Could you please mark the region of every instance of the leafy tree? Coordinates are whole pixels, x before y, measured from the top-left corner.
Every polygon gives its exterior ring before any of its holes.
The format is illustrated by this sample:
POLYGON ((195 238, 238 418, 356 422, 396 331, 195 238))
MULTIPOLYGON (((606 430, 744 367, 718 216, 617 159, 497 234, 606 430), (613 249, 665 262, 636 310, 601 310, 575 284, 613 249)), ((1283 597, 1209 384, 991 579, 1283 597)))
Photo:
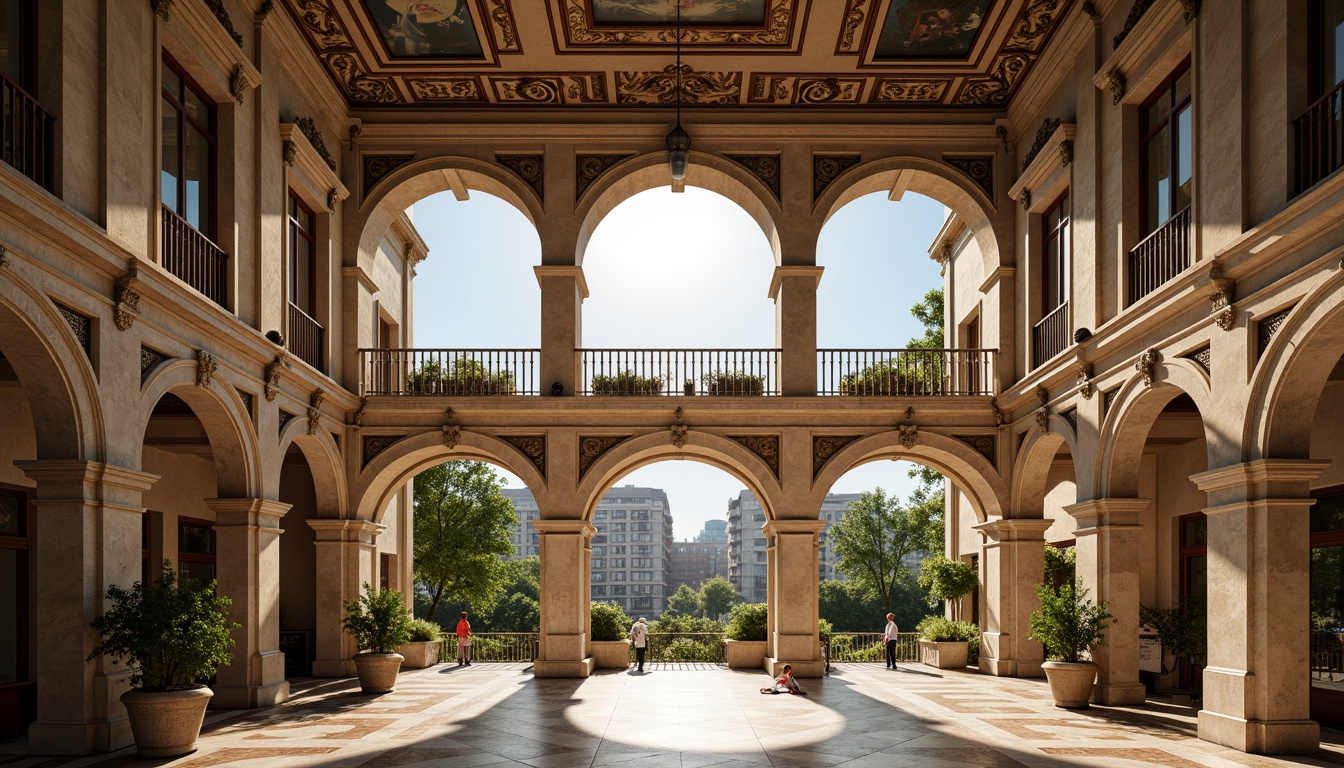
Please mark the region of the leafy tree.
POLYGON ((819 616, 844 632, 866 632, 881 631, 885 623, 885 612, 877 594, 852 580, 842 581, 825 581, 820 584, 819 599, 819 616))
POLYGON ((739 603, 730 610, 726 635, 729 639, 748 641, 765 641, 768 636, 768 605, 764 603, 739 603))
POLYGON ((977 571, 970 564, 960 560, 953 560, 940 554, 925 559, 920 566, 919 584, 930 592, 930 605, 936 605, 937 601, 947 601, 953 603, 954 617, 959 616, 961 598, 969 594, 979 586, 977 571))
POLYGON ((728 613, 732 606, 741 599, 729 580, 721 576, 716 576, 703 583, 699 591, 699 600, 704 614, 711 618, 717 619, 728 613))
POLYGON ((626 634, 631 626, 631 620, 621 607, 613 603, 599 602, 590 602, 590 627, 593 641, 618 641, 626 638, 626 634))
POLYGON ((650 633, 713 633, 725 631, 725 625, 715 620, 689 615, 680 615, 664 613, 658 620, 650 623, 650 633))
POLYGON ((698 594, 686 584, 681 584, 673 595, 668 599, 667 614, 692 616, 701 612, 701 606, 698 594))
POLYGON ((505 483, 488 464, 474 461, 455 461, 429 468, 418 475, 414 482, 414 568, 416 580, 425 585, 429 600, 426 617, 433 619, 441 600, 488 606, 493 601, 505 572, 502 558, 514 552, 510 539, 516 519, 512 504, 500 491, 505 483))
POLYGON ((484 623, 490 631, 503 632, 534 632, 539 630, 540 608, 538 600, 520 592, 509 592, 505 591, 502 598, 495 601, 484 623))
POLYGON ((888 498, 882 488, 863 493, 857 501, 851 503, 847 512, 829 530, 828 537, 838 558, 836 568, 862 586, 873 591, 880 597, 884 614, 890 611, 898 579, 911 571, 904 561, 912 553, 929 549, 933 523, 924 504, 904 508, 895 498, 888 498))
POLYGON ((945 349, 944 336, 944 292, 940 287, 927 292, 921 301, 916 303, 911 309, 911 313, 925 329, 923 335, 911 339, 908 347, 922 349, 945 349))
POLYGON ((1045 583, 1056 589, 1065 584, 1073 584, 1075 580, 1076 552, 1075 547, 1056 547, 1048 543, 1044 547, 1044 573, 1045 583))

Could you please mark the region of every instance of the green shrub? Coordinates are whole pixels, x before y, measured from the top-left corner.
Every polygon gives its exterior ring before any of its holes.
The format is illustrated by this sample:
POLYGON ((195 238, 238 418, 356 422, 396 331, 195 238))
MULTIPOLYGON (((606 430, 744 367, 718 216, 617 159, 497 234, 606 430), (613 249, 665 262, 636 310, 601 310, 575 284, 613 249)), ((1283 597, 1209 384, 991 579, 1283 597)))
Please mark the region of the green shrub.
POLYGON ((591 386, 592 393, 596 395, 656 395, 660 393, 663 385, 662 379, 657 377, 642 377, 628 369, 613 375, 597 374, 592 377, 591 386))
POLYGON ((916 630, 920 635, 921 639, 932 642, 968 642, 979 637, 979 627, 975 624, 968 622, 950 620, 940 616, 928 616, 917 624, 916 630))
POLYGON ((390 589, 375 589, 367 581, 364 585, 364 595, 355 600, 345 602, 344 628, 353 635, 361 652, 380 653, 394 652, 409 640, 411 633, 411 619, 406 610, 403 597, 400 592, 390 589))
POLYGON ((513 394, 516 390, 513 372, 507 371, 490 372, 481 361, 469 358, 455 358, 447 371, 437 359, 429 359, 407 377, 407 387, 412 394, 439 394, 474 395, 513 394))
POLYGON ((1047 543, 1044 547, 1044 575, 1045 583, 1056 588, 1064 584, 1071 584, 1075 581, 1076 551, 1074 547, 1057 547, 1047 543))
POLYGON ((105 655, 116 661, 124 659, 131 672, 130 683, 149 691, 163 691, 190 685, 197 679, 212 677, 219 666, 231 664, 232 656, 228 649, 235 644, 230 633, 241 626, 229 619, 230 598, 215 595, 216 582, 201 583, 189 578, 178 578, 169 562, 165 560, 158 578, 148 585, 136 581, 129 590, 112 584, 105 594, 111 606, 89 625, 100 634, 101 640, 87 658, 91 661, 105 655))
POLYGON ((409 629, 410 633, 410 642, 427 642, 439 639, 442 632, 442 628, 438 624, 431 621, 420 619, 411 621, 409 629))
POLYGON ((919 584, 929 592, 930 604, 935 605, 940 601, 955 602, 974 591, 979 586, 977 570, 968 563, 960 560, 954 560, 940 554, 925 559, 920 563, 919 584))
POLYGON ((686 615, 670 615, 665 613, 661 618, 650 624, 650 631, 658 633, 722 633, 726 630, 724 624, 712 619, 686 615))
POLYGON ((768 607, 766 603, 742 603, 733 607, 729 613, 727 637, 734 640, 753 641, 763 641, 768 639, 768 607))
POLYGON ((833 632, 833 624, 825 619, 819 619, 818 623, 819 641, 824 644, 830 642, 833 632))
POLYGON ((1086 598, 1087 589, 1064 583, 1057 591, 1048 585, 1037 585, 1036 590, 1041 605, 1031 615, 1029 621, 1030 632, 1028 637, 1043 644, 1048 658, 1068 662, 1080 662, 1094 643, 1104 639, 1104 630, 1111 619, 1106 602, 1096 605, 1086 598))
POLYGON ((764 394, 765 382, 764 376, 751 374, 737 370, 731 371, 718 371, 706 374, 702 378, 705 395, 729 395, 758 396, 764 394))
POLYGON ((632 623, 629 617, 620 606, 611 603, 599 602, 592 602, 590 606, 590 623, 591 639, 595 641, 617 641, 626 639, 626 635, 632 623))
POLYGON ((1207 636, 1206 609, 1203 601, 1196 599, 1186 599, 1177 608, 1163 609, 1140 605, 1139 613, 1140 624, 1152 627, 1158 632, 1161 646, 1165 652, 1173 655, 1173 664, 1169 667, 1163 662, 1162 674, 1170 674, 1181 660, 1195 662, 1204 658, 1207 653, 1207 636))
POLYGON ((931 350, 931 355, 918 352, 907 352, 890 359, 878 361, 856 372, 846 374, 841 377, 840 388, 843 395, 917 395, 938 394, 941 390, 941 350, 931 350))

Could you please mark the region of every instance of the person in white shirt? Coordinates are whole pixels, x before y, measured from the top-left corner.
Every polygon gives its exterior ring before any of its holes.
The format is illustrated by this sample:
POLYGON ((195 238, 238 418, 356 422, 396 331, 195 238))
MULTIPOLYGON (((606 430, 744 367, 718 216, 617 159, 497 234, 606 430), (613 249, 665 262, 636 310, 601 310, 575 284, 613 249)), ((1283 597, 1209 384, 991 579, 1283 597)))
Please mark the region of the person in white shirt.
POLYGON ((896 648, 897 638, 899 631, 896 623, 894 614, 888 613, 886 617, 887 621, 886 627, 883 634, 883 639, 885 647, 886 668, 894 670, 897 668, 896 663, 896 648))
POLYGON ((648 633, 649 634, 648 626, 644 617, 640 617, 633 625, 628 633, 628 638, 632 641, 636 654, 637 671, 641 673, 644 672, 644 666, 647 647, 648 633))

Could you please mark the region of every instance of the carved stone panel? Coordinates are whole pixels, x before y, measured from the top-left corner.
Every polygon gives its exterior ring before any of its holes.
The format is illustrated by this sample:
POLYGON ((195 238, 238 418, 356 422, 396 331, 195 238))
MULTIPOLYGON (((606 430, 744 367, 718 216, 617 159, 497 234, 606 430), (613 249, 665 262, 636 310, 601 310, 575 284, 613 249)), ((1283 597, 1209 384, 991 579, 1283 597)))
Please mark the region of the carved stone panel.
POLYGON ((1189 359, 1193 360, 1204 369, 1206 373, 1211 373, 1211 347, 1207 345, 1185 356, 1189 359))
POLYGON ((996 438, 992 435, 954 435, 953 437, 969 446, 985 457, 993 466, 996 462, 996 438))
POLYGON ((814 479, 818 476, 821 470, 830 458, 848 444, 859 439, 859 435, 834 436, 826 435, 813 435, 813 459, 814 479))
POLYGON ((1108 414, 1119 392, 1119 386, 1103 394, 1103 417, 1108 414))
POLYGON ((142 382, 150 371, 160 363, 167 359, 167 356, 147 347, 141 346, 140 367, 142 382))
POLYGON ((594 462, 608 451, 624 440, 628 439, 629 435, 621 435, 617 436, 579 436, 579 452, 578 475, 580 481, 594 462))
POLYGON ((495 156, 499 163, 512 171, 527 183, 536 193, 539 198, 544 200, 544 155, 538 154, 515 155, 511 154, 500 154, 495 156))
POLYGON ((1263 319, 1257 324, 1259 349, 1259 355, 1262 356, 1292 310, 1292 306, 1263 319))
POLYGON ((741 155, 727 154, 725 157, 747 168, 769 188, 776 199, 780 199, 781 194, 780 183, 780 159, 778 154, 758 155, 741 155))
POLYGON ((72 331, 85 354, 91 361, 92 357, 92 319, 64 305, 57 303, 56 306, 60 314, 72 331))
POLYGON ((814 202, 820 197, 826 188, 832 182, 848 168, 860 161, 860 155, 814 155, 813 160, 813 198, 814 202))
POLYGON ((376 456, 395 443, 403 439, 406 435, 381 435, 377 436, 364 436, 362 442, 362 452, 363 466, 367 466, 376 456))
POLYGON ((729 438, 743 445, 762 459, 767 465, 777 480, 779 479, 779 460, 780 438, 776 436, 738 436, 728 435, 729 438))
POLYGON ((990 200, 994 200, 994 182, 993 175, 994 159, 993 155, 974 156, 944 155, 944 161, 956 168, 973 181, 982 189, 990 200))
POLYGON ((576 155, 576 187, 575 200, 579 199, 590 185, 607 170, 616 164, 633 155, 627 154, 606 154, 602 155, 576 155))
POLYGON ((414 155, 363 155, 363 182, 362 186, 363 194, 367 197, 369 191, 376 186, 379 181, 398 167, 413 159, 414 155))
POLYGON ((526 436, 514 435, 501 435, 498 437, 512 445, 531 461, 544 479, 546 475, 546 435, 530 435, 526 436))

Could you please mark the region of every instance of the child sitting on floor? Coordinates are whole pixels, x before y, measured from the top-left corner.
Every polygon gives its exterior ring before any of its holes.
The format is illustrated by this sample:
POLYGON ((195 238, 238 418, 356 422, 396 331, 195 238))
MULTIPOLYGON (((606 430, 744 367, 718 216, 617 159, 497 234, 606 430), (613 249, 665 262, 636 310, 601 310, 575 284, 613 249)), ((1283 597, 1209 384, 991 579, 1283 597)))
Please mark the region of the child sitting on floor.
POLYGON ((785 693, 805 696, 808 694, 802 691, 794 678, 791 666, 786 664, 783 668, 780 678, 776 680, 773 686, 759 689, 761 694, 776 694, 785 693))

